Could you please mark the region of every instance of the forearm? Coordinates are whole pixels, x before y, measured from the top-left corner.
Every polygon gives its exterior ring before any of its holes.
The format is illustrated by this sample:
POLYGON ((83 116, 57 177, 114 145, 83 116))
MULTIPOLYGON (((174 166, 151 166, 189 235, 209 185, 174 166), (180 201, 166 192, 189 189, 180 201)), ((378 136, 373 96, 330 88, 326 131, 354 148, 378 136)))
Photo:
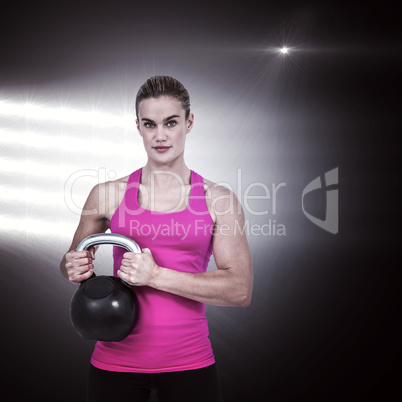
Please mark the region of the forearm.
POLYGON ((150 282, 150 287, 204 303, 221 306, 248 306, 251 298, 251 283, 248 283, 238 276, 231 272, 230 268, 210 271, 203 273, 187 273, 161 267, 156 267, 155 272, 150 282))
POLYGON ((65 266, 66 262, 66 254, 65 254, 62 259, 61 263, 60 264, 60 271, 62 275, 65 279, 68 279, 68 276, 67 271, 65 266))

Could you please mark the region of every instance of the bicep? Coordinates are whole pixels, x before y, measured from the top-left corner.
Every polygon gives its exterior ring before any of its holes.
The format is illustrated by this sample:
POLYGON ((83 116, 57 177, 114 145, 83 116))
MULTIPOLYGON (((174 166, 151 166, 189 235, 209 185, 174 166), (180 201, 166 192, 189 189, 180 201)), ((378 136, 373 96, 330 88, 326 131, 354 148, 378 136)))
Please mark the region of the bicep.
POLYGON ((252 261, 251 252, 249 247, 245 230, 245 219, 243 211, 237 199, 235 200, 236 205, 225 214, 221 214, 217 213, 217 217, 213 235, 213 252, 215 261, 218 269, 229 269, 232 273, 240 275, 246 279, 252 277, 252 261))

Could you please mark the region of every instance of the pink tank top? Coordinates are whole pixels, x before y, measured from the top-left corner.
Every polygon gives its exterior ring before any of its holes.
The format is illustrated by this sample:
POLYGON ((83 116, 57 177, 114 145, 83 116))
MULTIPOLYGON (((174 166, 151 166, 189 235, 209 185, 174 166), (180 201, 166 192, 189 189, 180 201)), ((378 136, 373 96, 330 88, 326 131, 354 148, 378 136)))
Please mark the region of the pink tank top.
MULTIPOLYGON (((133 287, 138 299, 139 311, 137 323, 132 333, 121 342, 97 342, 90 362, 96 367, 105 370, 123 372, 142 372, 149 373, 179 371, 207 367, 215 362, 209 338, 208 326, 205 314, 205 304, 145 286, 133 287)), ((183 210, 170 213, 152 211, 142 208, 138 203, 138 188, 141 177, 142 168, 130 175, 122 202, 116 210, 111 220, 110 228, 112 233, 118 233, 129 237, 136 241, 141 248, 149 248, 156 262, 160 266, 178 271, 194 273, 206 272, 212 252, 212 236, 213 222, 206 205, 203 178, 191 170, 191 188, 189 205, 183 210)), ((123 254, 127 251, 120 247, 114 247, 113 253, 114 261, 114 276, 120 267, 123 254)))

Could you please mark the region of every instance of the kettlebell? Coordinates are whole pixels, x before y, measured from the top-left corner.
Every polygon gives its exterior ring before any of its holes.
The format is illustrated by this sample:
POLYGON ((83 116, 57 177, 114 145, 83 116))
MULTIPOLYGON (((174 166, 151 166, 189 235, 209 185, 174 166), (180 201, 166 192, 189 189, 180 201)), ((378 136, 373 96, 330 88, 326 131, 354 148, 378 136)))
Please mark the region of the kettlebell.
MULTIPOLYGON (((111 342, 120 341, 126 338, 134 328, 138 313, 137 300, 133 287, 118 277, 108 276, 96 276, 95 274, 83 281, 73 295, 70 306, 70 318, 73 326, 79 335, 84 338, 88 339, 111 342)), ((101 233, 89 236, 80 242, 76 250, 77 251, 87 250, 91 247, 99 245, 108 244, 122 247, 132 252, 141 253, 141 249, 135 241, 123 235, 107 233, 101 233)))

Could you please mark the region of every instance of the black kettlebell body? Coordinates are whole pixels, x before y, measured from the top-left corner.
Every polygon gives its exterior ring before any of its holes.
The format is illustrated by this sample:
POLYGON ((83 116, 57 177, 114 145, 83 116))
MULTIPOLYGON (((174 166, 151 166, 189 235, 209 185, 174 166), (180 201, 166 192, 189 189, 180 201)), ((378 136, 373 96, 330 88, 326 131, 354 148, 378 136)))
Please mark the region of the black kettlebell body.
POLYGON ((134 328, 136 320, 137 306, 135 294, 131 287, 124 284, 120 278, 105 276, 93 276, 80 284, 71 301, 70 310, 70 315, 73 325, 76 330, 83 338, 104 341, 119 341, 125 339, 134 328))
MULTIPOLYGON (((109 276, 94 276, 82 282, 74 294, 71 301, 70 308, 70 316, 73 327, 81 337, 88 339, 103 341, 120 341, 126 338, 134 328, 138 314, 137 298, 132 287, 117 277, 109 276)), ((77 248, 78 251, 87 249, 95 245, 104 244, 112 244, 122 246, 133 252, 142 252, 137 244, 132 240, 124 236, 113 234, 100 234, 90 236, 82 241, 77 248)))

